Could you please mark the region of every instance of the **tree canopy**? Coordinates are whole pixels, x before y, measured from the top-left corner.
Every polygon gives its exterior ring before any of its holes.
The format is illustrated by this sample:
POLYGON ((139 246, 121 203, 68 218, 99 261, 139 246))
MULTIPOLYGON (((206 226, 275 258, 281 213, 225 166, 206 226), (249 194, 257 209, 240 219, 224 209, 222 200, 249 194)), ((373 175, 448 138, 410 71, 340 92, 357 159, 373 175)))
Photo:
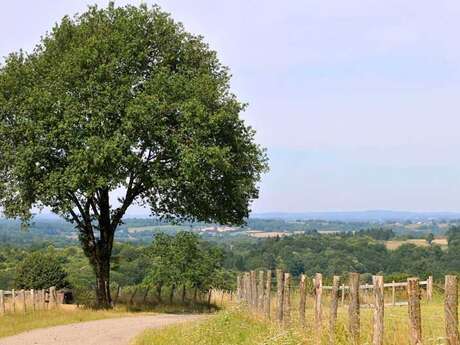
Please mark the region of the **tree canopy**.
POLYGON ((212 246, 206 246, 199 241, 198 235, 190 232, 180 232, 174 236, 161 233, 156 235, 152 244, 146 249, 146 255, 150 258, 149 269, 144 281, 147 286, 155 286, 160 295, 162 286, 183 287, 190 287, 196 290, 203 291, 207 291, 211 288, 220 288, 227 287, 229 278, 225 275, 231 274, 222 270, 223 254, 222 250, 212 246))
POLYGON ((32 207, 47 207, 76 224, 84 251, 96 271, 98 299, 102 304, 110 304, 109 279, 109 264, 115 231, 130 205, 137 203, 148 206, 153 214, 160 217, 241 224, 248 215, 251 201, 258 196, 257 182, 267 167, 265 152, 254 142, 254 131, 239 117, 245 106, 230 91, 228 69, 220 63, 215 52, 200 37, 189 34, 167 14, 158 8, 128 6, 117 9, 112 3, 106 8, 90 7, 86 13, 73 17, 64 17, 30 53, 20 52, 11 54, 0 68, 0 203, 6 216, 30 219, 32 207), (122 190, 124 194, 116 204, 113 200, 113 192, 122 190))
POLYGON ((16 287, 24 289, 46 289, 53 286, 57 288, 70 287, 67 277, 67 273, 58 257, 49 252, 34 252, 29 255, 18 265, 16 277, 16 287))

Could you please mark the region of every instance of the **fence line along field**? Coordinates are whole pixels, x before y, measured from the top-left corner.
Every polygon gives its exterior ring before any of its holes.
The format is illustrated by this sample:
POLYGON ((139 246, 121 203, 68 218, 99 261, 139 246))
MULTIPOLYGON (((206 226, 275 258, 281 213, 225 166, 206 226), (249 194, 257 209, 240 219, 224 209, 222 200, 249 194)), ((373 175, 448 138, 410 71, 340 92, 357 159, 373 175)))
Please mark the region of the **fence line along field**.
POLYGON ((8 312, 12 313, 20 311, 25 312, 30 311, 51 309, 56 307, 64 302, 64 291, 57 291, 55 287, 50 287, 49 289, 33 290, 35 289, 25 290, 24 289, 17 291, 13 289, 9 291, 0 290, 0 315, 3 315, 8 312))
POLYGON ((334 276, 330 286, 323 285, 323 276, 318 272, 311 280, 302 274, 298 286, 294 286, 291 275, 277 269, 273 278, 272 271, 247 272, 237 276, 237 299, 240 304, 250 309, 255 314, 289 329, 294 324, 315 338, 315 344, 409 344, 413 345, 430 344, 460 345, 458 327, 458 276, 449 275, 445 276, 444 287, 438 287, 443 296, 433 293, 433 278, 429 277, 426 281, 421 281, 417 278, 408 278, 407 281, 385 283, 382 275, 372 276, 372 284, 360 284, 360 274, 350 273, 346 283, 341 285, 339 276, 334 276), (444 310, 443 314, 438 299, 443 298, 444 310))

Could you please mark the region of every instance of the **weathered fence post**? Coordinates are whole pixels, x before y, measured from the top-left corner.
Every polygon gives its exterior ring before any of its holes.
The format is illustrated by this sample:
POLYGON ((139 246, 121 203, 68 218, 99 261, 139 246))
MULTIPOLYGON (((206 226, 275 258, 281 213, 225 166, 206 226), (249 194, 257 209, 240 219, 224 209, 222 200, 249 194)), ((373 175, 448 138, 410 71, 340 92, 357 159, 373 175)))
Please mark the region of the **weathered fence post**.
POLYGON ((213 297, 212 290, 213 289, 209 289, 208 294, 207 305, 209 310, 211 309, 212 295, 213 297))
POLYGON ((5 314, 5 302, 4 291, 2 290, 0 290, 0 313, 1 315, 5 314))
POLYGON ((43 289, 42 288, 40 295, 41 295, 40 297, 42 306, 42 310, 45 310, 46 308, 45 294, 45 290, 43 289))
POLYGON ((421 320, 420 297, 420 293, 419 278, 408 278, 407 282, 408 304, 409 321, 410 333, 410 340, 412 345, 422 345, 422 331, 421 320))
POLYGON ((427 280, 427 300, 430 301, 432 300, 433 294, 433 276, 429 276, 427 280))
POLYGON ((459 345, 460 343, 458 327, 458 295, 457 276, 451 275, 446 275, 445 278, 445 301, 444 305, 445 309, 445 326, 447 342, 448 345, 459 345))
POLYGON ((277 290, 277 309, 276 313, 278 322, 282 322, 283 320, 283 315, 284 309, 283 311, 284 305, 284 275, 282 270, 278 269, 276 270, 277 290))
POLYGON ((257 306, 257 299, 258 301, 257 292, 257 278, 255 270, 250 272, 251 291, 251 306, 254 310, 257 306))
POLYGON ((236 282, 237 290, 237 302, 241 302, 241 291, 242 293, 241 284, 241 276, 239 273, 237 276, 237 284, 236 282))
POLYGON ((360 314, 359 295, 360 281, 360 277, 359 273, 350 273, 349 278, 349 290, 350 300, 348 312, 349 322, 349 330, 351 338, 353 344, 359 344, 360 338, 360 314))
POLYGON ((12 289, 12 311, 15 312, 16 312, 16 294, 15 289, 12 289))
POLYGON ((299 315, 300 323, 302 327, 305 327, 306 323, 305 324, 305 319, 306 299, 306 293, 307 289, 306 284, 307 280, 305 274, 301 274, 300 280, 299 291, 300 296, 299 309, 299 315))
POLYGON ((289 326, 291 321, 291 274, 289 273, 285 273, 284 276, 284 312, 283 319, 284 325, 289 326))
POLYGON ((246 275, 246 302, 248 307, 250 308, 250 306, 252 298, 251 278, 251 275, 249 271, 246 275))
POLYGON ((53 308, 57 307, 57 303, 56 288, 54 287, 50 287, 49 291, 50 297, 49 296, 50 302, 50 304, 52 300, 52 306, 53 308))
POLYGON ((395 282, 393 279, 392 284, 392 305, 395 306, 396 304, 396 289, 395 282))
POLYGON ((339 276, 334 276, 333 278, 333 282, 331 296, 330 312, 329 329, 329 341, 331 345, 335 343, 335 332, 337 316, 338 302, 338 294, 339 290, 340 278, 339 276))
POLYGON ((247 299, 246 278, 246 272, 243 272, 241 276, 241 285, 242 289, 241 294, 241 302, 246 303, 247 303, 247 299))
POLYGON ((34 311, 35 313, 36 307, 35 294, 35 290, 33 289, 30 290, 31 297, 32 311, 34 311))
POLYGON ((318 345, 321 341, 322 331, 322 306, 321 302, 322 296, 322 274, 320 273, 316 273, 314 281, 315 293, 315 324, 317 339, 316 338, 318 345))
POLYGON ((368 283, 365 283, 362 299, 363 299, 364 305, 368 305, 369 303, 369 287, 368 283))
POLYGON ((373 345, 383 345, 384 325, 384 285, 383 276, 373 276, 374 301, 373 326, 373 345))
POLYGON ((26 313, 27 309, 26 300, 26 294, 24 289, 22 289, 21 292, 21 296, 23 308, 23 312, 26 313))
POLYGON ((258 295, 257 308, 259 312, 263 312, 264 308, 264 280, 265 272, 263 271, 259 271, 258 291, 258 295))
POLYGON ((271 292, 272 274, 271 270, 267 270, 266 273, 266 284, 264 298, 265 298, 264 305, 264 312, 266 319, 270 319, 271 296, 271 292))
POLYGON ((341 298, 342 307, 345 303, 345 286, 346 285, 342 284, 341 289, 342 293, 341 298))

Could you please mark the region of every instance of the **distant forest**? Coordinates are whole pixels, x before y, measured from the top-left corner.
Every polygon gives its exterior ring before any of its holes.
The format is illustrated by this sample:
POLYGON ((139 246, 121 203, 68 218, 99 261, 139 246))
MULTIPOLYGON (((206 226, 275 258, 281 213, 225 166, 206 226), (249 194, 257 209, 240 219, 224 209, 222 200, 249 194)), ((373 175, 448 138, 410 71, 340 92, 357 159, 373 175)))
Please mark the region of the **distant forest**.
MULTIPOLYGON (((391 230, 395 236, 407 238, 424 238, 427 234, 444 235, 449 226, 454 226, 460 223, 454 220, 422 223, 417 225, 416 229, 409 229, 411 222, 407 220, 403 223, 393 222, 378 223, 374 222, 351 222, 316 220, 296 220, 249 218, 243 227, 235 228, 233 232, 225 233, 208 233, 202 234, 203 239, 216 240, 220 238, 225 239, 237 237, 247 237, 246 230, 258 230, 268 232, 309 233, 354 232, 362 232, 371 229, 375 234, 377 229, 391 230)), ((47 241, 55 246, 66 246, 70 244, 77 244, 77 235, 74 225, 59 219, 45 219, 40 217, 32 221, 27 228, 23 228, 19 220, 0 219, 0 243, 15 245, 29 245, 39 242, 47 241)), ((151 242, 155 233, 162 232, 173 234, 179 231, 194 231, 208 227, 218 227, 218 224, 188 223, 172 224, 155 218, 126 218, 116 233, 116 240, 120 242, 147 243, 151 242)))
MULTIPOLYGON (((438 281, 446 273, 460 273, 460 227, 452 227, 447 233, 448 245, 445 249, 431 242, 427 236, 427 246, 417 246, 413 244, 404 244, 394 250, 387 249, 383 241, 395 237, 393 230, 379 229, 370 229, 362 231, 326 235, 315 232, 294 235, 280 238, 256 239, 245 237, 199 239, 201 249, 206 257, 209 251, 215 259, 213 264, 218 269, 220 286, 233 287, 235 274, 240 271, 282 268, 297 277, 303 272, 311 276, 317 272, 323 273, 328 280, 333 274, 344 275, 349 271, 361 272, 363 281, 369 281, 372 274, 383 273, 387 280, 401 280, 411 276, 418 276, 423 279, 432 274, 438 281)), ((75 243, 62 244, 61 246, 38 239, 26 245, 0 243, 0 289, 15 287, 17 278, 17 269, 24 260, 34 253, 42 253, 58 258, 67 272, 70 285, 81 290, 88 288, 94 283, 94 275, 79 246, 75 243)), ((158 269, 156 261, 152 259, 152 244, 153 234, 149 243, 117 242, 114 248, 114 255, 112 261, 112 285, 135 286, 145 284, 146 275, 153 270, 158 269)))

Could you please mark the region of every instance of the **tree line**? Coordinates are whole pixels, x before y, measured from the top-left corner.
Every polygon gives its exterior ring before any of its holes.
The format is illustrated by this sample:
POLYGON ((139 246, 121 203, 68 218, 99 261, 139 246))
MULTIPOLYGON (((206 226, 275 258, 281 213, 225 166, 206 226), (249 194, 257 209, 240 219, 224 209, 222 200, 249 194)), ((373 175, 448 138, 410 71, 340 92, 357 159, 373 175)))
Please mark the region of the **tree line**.
MULTIPOLYGON (((235 273, 223 267, 224 257, 223 249, 210 243, 202 241, 197 234, 182 231, 173 236, 161 233, 156 235, 150 245, 139 245, 124 243, 116 243, 111 265, 112 289, 132 287, 147 289, 155 292, 158 302, 170 303, 174 294, 180 294, 182 302, 185 302, 185 292, 192 293, 195 302, 198 293, 204 293, 213 288, 230 290, 235 282, 235 273), (169 293, 166 299, 164 295, 165 290, 169 293)), ((71 246, 59 248, 44 244, 36 244, 31 247, 0 246, 0 289, 41 289, 53 286, 60 288, 71 288, 79 295, 86 299, 94 287, 94 272, 88 263, 81 249, 76 246, 71 246)))
POLYGON ((220 243, 226 253, 224 266, 241 271, 280 268, 296 277, 303 273, 313 275, 317 272, 322 272, 326 276, 343 275, 349 272, 360 272, 365 279, 370 279, 372 274, 383 274, 389 279, 404 279, 409 276, 425 277, 432 275, 436 278, 440 278, 447 273, 460 273, 460 227, 453 227, 447 232, 448 244, 447 250, 427 239, 427 246, 419 246, 409 243, 403 244, 395 250, 389 250, 383 241, 394 237, 391 230, 371 229, 360 232, 353 232, 326 235, 315 233, 304 234, 251 241, 234 241, 229 244, 220 243))
MULTIPOLYGON (((316 233, 296 235, 287 237, 255 240, 238 238, 225 242, 209 242, 190 232, 179 232, 175 235, 157 234, 150 244, 115 243, 111 264, 112 288, 123 287, 140 287, 151 290, 160 302, 169 302, 172 294, 184 297, 185 291, 193 296, 211 288, 234 289, 236 272, 280 268, 296 277, 303 273, 311 276, 320 271, 326 276, 343 275, 352 271, 359 272, 364 280, 369 280, 372 274, 384 274, 388 280, 401 280, 411 276, 427 277, 432 274, 437 280, 450 273, 460 273, 460 227, 453 227, 447 233, 448 247, 444 248, 432 243, 422 247, 407 243, 394 250, 387 249, 382 239, 392 234, 378 229, 361 232, 325 235, 316 233)), ((25 247, 0 246, 0 289, 19 288, 43 288, 47 286, 71 287, 78 293, 88 293, 94 286, 94 272, 79 246, 56 248, 44 242, 25 247)))

